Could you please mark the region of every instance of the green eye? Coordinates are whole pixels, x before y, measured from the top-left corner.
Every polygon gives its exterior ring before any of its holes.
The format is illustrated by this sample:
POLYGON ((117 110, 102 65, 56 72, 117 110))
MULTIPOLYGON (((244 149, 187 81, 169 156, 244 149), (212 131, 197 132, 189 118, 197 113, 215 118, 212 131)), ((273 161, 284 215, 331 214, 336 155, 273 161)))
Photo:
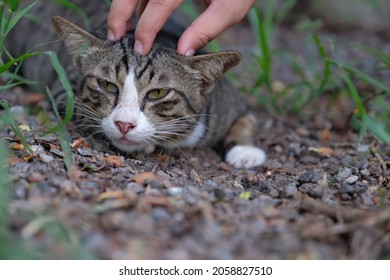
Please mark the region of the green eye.
POLYGON ((156 100, 164 97, 168 94, 169 90, 167 89, 155 89, 153 90, 152 90, 147 94, 147 98, 151 100, 156 100))
POLYGON ((114 84, 106 80, 100 79, 98 79, 98 83, 100 87, 104 89, 106 91, 114 94, 118 93, 118 87, 114 84))

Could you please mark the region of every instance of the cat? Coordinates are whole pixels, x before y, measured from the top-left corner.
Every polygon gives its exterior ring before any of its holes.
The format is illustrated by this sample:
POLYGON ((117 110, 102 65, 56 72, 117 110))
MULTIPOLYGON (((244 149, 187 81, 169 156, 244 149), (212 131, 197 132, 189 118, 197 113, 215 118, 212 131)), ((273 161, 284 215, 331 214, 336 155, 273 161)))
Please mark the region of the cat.
MULTIPOLYGON (((264 151, 254 145, 254 137, 256 126, 256 120, 244 99, 223 76, 224 72, 237 65, 241 59, 241 55, 234 51, 225 51, 214 53, 199 53, 192 57, 180 56, 176 51, 176 43, 180 34, 164 31, 158 35, 152 49, 148 55, 142 56, 133 52, 134 32, 130 32, 119 41, 109 42, 88 32, 65 18, 54 16, 51 24, 64 42, 69 53, 68 61, 73 59, 75 68, 70 67, 66 68, 75 89, 78 122, 81 127, 88 127, 92 133, 101 133, 113 146, 122 151, 130 153, 143 151, 150 154, 157 145, 167 150, 182 147, 197 147, 223 145, 225 152, 225 162, 236 168, 251 168, 263 164, 266 158, 264 151)), ((62 48, 56 52, 65 52, 62 48)))

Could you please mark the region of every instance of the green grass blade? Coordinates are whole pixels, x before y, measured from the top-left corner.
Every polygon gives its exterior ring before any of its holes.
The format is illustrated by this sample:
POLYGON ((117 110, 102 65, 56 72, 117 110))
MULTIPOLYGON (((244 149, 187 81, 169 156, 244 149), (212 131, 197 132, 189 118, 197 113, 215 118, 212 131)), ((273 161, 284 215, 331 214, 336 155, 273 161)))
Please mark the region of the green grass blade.
POLYGON ((34 6, 39 1, 35 1, 19 12, 14 15, 10 21, 4 34, 7 35, 10 30, 12 30, 12 29, 22 17, 24 17, 34 6))
POLYGON ((4 111, 2 117, 4 122, 10 126, 22 143, 24 147, 28 153, 33 154, 33 152, 31 148, 23 134, 19 128, 11 112, 7 102, 1 99, 0 103, 0 107, 2 107, 4 111))
POLYGON ((9 181, 7 163, 8 156, 7 149, 2 139, 0 139, 0 155, 1 153, 0 160, 0 238, 5 235, 5 226, 7 223, 7 206, 9 194, 9 181))
POLYGON ((358 110, 359 115, 363 118, 366 116, 366 112, 363 101, 362 100, 360 96, 356 87, 352 81, 348 73, 344 71, 341 71, 341 74, 344 80, 345 81, 350 94, 358 110))
POLYGON ((322 60, 323 64, 323 68, 322 79, 319 88, 320 93, 322 90, 322 88, 324 88, 326 84, 327 83, 331 73, 331 66, 329 61, 327 52, 324 47, 321 41, 317 35, 313 35, 313 41, 314 41, 322 60))
POLYGON ((387 93, 390 93, 390 87, 379 81, 373 78, 359 70, 355 68, 350 66, 333 60, 329 60, 329 63, 333 64, 341 68, 343 68, 347 70, 358 78, 367 82, 368 83, 373 85, 379 89, 387 93))
POLYGON ((368 115, 366 115, 363 120, 368 130, 377 138, 384 142, 385 144, 390 145, 390 133, 386 128, 383 122, 379 121, 376 119, 368 115))
MULTIPOLYGON (((59 122, 55 129, 59 137, 61 146, 64 153, 64 162, 66 167, 68 171, 70 171, 73 163, 72 154, 71 148, 69 142, 67 141, 65 129, 64 124, 61 120, 61 118, 56 106, 55 101, 53 96, 49 90, 47 90, 47 94, 52 105, 55 114, 59 122)), ((46 133, 52 133, 50 130, 46 133)))
POLYGON ((64 69, 59 61, 57 54, 55 52, 49 51, 51 52, 45 52, 46 55, 49 56, 52 65, 67 95, 66 108, 65 115, 63 121, 62 120, 64 126, 65 125, 72 119, 74 108, 74 101, 73 90, 71 85, 67 77, 66 73, 64 69))
POLYGON ((390 56, 386 54, 378 49, 373 48, 365 46, 362 46, 361 49, 366 52, 370 54, 375 57, 382 62, 389 68, 390 68, 390 56))

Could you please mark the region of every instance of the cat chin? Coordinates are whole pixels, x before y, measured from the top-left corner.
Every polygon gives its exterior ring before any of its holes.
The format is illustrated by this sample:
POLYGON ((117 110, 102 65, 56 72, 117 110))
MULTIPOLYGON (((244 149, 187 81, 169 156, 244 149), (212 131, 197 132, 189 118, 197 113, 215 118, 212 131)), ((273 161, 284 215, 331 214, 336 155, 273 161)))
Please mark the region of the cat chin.
POLYGON ((112 145, 119 149, 120 150, 126 152, 133 152, 140 151, 144 150, 144 145, 142 144, 126 140, 127 142, 120 140, 111 140, 112 145))

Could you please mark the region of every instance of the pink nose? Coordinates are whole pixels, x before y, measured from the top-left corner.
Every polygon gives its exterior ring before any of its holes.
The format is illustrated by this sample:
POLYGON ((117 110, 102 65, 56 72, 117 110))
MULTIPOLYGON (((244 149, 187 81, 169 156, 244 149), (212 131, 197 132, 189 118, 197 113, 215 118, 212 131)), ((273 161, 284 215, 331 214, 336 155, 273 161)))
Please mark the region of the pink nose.
POLYGON ((118 128, 122 134, 126 134, 129 130, 133 129, 136 125, 135 125, 131 123, 119 121, 116 121, 115 123, 118 128))

